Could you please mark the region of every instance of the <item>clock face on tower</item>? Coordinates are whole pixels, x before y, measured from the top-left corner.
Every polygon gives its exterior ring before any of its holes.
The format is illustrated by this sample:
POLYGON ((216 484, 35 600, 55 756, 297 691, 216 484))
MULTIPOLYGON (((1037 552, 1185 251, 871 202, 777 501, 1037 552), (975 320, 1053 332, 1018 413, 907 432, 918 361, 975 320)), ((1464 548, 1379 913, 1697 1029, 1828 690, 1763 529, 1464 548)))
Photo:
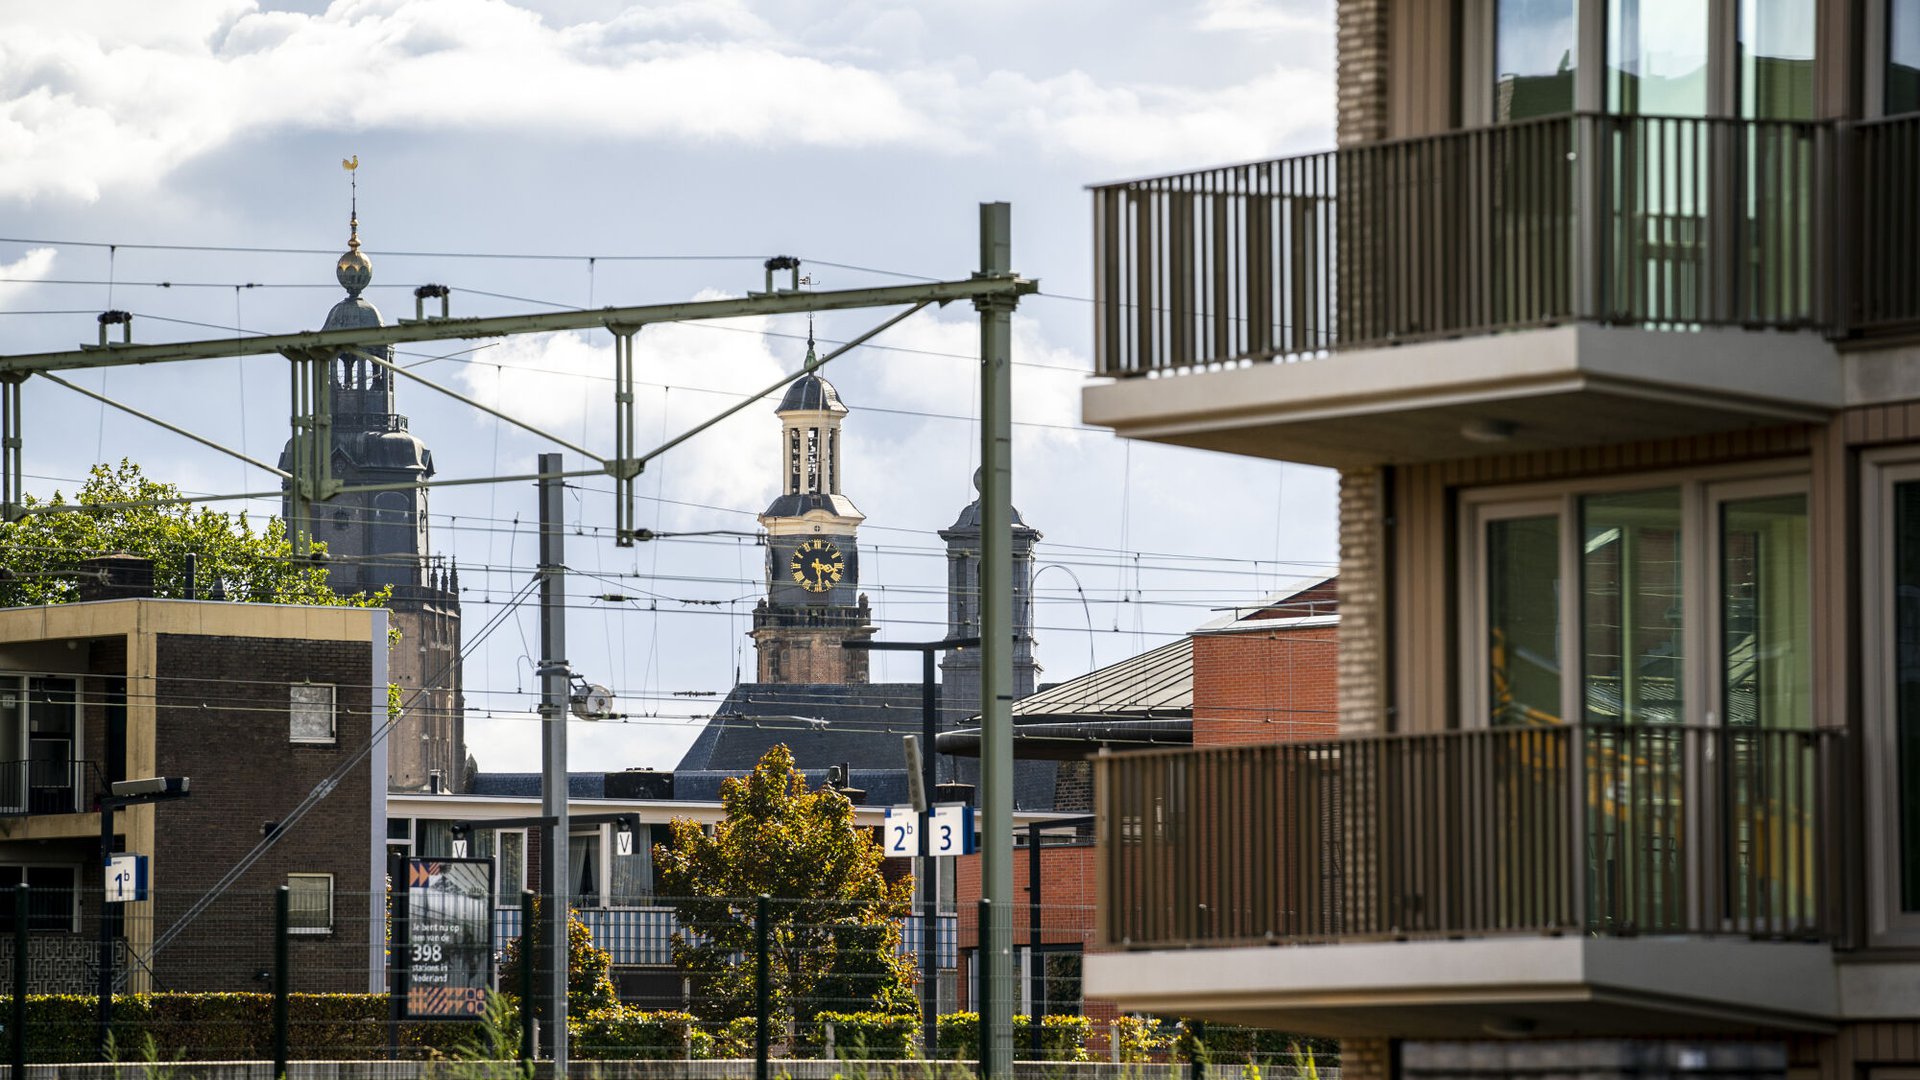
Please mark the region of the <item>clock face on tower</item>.
POLYGON ((794 582, 809 592, 826 593, 842 580, 845 570, 845 560, 835 545, 828 540, 816 538, 802 542, 790 560, 788 569, 794 582))

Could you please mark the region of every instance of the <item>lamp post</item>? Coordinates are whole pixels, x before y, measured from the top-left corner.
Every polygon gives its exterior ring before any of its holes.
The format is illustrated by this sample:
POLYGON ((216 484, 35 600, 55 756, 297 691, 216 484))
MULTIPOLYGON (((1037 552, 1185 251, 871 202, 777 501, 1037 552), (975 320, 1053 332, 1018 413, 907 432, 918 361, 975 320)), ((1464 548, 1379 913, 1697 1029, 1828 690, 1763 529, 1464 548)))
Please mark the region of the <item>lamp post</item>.
MULTIPOLYGON (((103 871, 110 865, 113 853, 115 811, 125 807, 150 804, 186 797, 190 794, 190 780, 186 777, 153 777, 113 783, 109 792, 99 799, 100 835, 100 858, 103 871)), ((109 1049, 115 979, 109 913, 102 882, 102 901, 98 927, 98 948, 97 1013, 99 1044, 104 1057, 109 1049)), ((27 913, 19 912, 15 917, 24 919, 27 913)))
MULTIPOLYGON (((930 1058, 937 1048, 938 904, 938 862, 929 852, 930 828, 923 812, 920 830, 920 852, 918 871, 923 901, 922 968, 923 1043, 930 1058)), ((928 642, 891 642, 867 640, 843 641, 843 648, 873 651, 920 652, 923 658, 922 699, 923 754, 921 768, 924 791, 931 798, 936 788, 935 746, 938 724, 935 672, 935 654, 952 649, 978 647, 981 640, 976 636, 928 642)))

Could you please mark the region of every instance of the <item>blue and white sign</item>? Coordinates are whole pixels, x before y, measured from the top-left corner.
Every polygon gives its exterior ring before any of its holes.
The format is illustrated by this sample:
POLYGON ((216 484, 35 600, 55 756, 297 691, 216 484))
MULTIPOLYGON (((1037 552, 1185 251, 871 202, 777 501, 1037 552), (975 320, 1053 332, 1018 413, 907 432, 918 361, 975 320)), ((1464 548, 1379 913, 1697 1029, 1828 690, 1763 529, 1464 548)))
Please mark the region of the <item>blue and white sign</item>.
POLYGON ((149 885, 147 856, 139 854, 117 853, 110 856, 105 864, 105 902, 110 903, 140 902, 146 900, 149 885))
POLYGON ((974 808, 969 804, 937 804, 931 809, 929 824, 929 853, 935 856, 953 856, 973 854, 976 849, 974 822, 974 808))
POLYGON ((886 812, 883 829, 884 836, 883 843, 885 854, 889 857, 917 857, 920 853, 920 815, 911 805, 890 807, 886 812))

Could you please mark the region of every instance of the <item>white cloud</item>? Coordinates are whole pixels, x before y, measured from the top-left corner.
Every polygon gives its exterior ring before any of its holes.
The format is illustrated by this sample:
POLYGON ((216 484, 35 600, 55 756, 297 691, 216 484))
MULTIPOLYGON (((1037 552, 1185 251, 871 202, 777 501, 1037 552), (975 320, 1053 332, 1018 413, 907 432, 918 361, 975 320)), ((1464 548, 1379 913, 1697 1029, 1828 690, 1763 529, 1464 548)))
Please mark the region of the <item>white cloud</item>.
POLYGON ((46 278, 50 273, 56 258, 56 251, 52 248, 31 248, 11 263, 0 264, 0 305, 9 305, 18 297, 33 287, 32 282, 46 278))
POLYGON ((1302 34, 1326 34, 1333 29, 1323 13, 1317 12, 1310 14, 1289 10, 1286 4, 1273 0, 1204 0, 1197 27, 1202 30, 1251 34, 1262 37, 1302 34))
MULTIPOLYGON (((321 14, 269 11, 239 0, 200 0, 161 7, 122 0, 108 22, 94 5, 27 4, 0 8, 0 157, 16 166, 0 173, 0 197, 96 200, 106 188, 146 189, 186 163, 244 137, 270 131, 454 130, 833 148, 903 144, 946 153, 997 150, 1009 135, 1045 148, 1117 163, 1251 156, 1274 151, 1291 135, 1332 117, 1324 73, 1280 70, 1210 91, 1102 81, 1080 71, 1038 76, 986 69, 964 54, 927 66, 871 44, 926 32, 912 17, 896 20, 882 33, 815 41, 813 33, 780 33, 738 0, 640 5, 604 20, 557 26, 510 0, 337 0, 321 14)), ((1215 0, 1203 23, 1273 25, 1287 17, 1249 0, 1215 0)))

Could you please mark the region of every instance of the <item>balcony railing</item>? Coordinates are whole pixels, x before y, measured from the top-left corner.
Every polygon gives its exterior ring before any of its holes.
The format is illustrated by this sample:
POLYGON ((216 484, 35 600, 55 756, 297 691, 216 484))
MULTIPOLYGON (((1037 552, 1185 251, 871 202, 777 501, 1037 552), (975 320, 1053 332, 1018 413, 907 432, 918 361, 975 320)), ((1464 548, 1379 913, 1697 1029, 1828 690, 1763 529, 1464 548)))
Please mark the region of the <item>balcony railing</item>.
POLYGON ((1841 921, 1833 884, 1840 844, 1832 836, 1843 746, 1837 733, 1669 726, 1553 726, 1111 755, 1096 759, 1103 887, 1101 941, 1126 948, 1546 933, 1726 935, 1819 941, 1835 937, 1841 921))
POLYGON ((94 763, 59 759, 40 759, 0 763, 0 816, 26 816, 85 812, 94 808, 94 795, 98 787, 94 763))
MULTIPOLYGON (((575 913, 590 932, 595 946, 608 950, 616 966, 672 966, 672 936, 680 927, 673 908, 666 906, 579 908, 575 913)), ((957 955, 957 916, 942 914, 934 936, 941 968, 954 968, 957 955)), ((516 907, 502 907, 495 910, 495 939, 504 947, 505 942, 521 934, 521 911, 516 907)), ((901 920, 902 936, 897 950, 903 955, 918 956, 924 933, 924 922, 917 916, 901 920)))
POLYGON ((1574 321, 1679 329, 1707 326, 1824 330, 1836 335, 1920 324, 1920 283, 1909 254, 1920 234, 1911 193, 1920 172, 1920 118, 1861 124, 1577 114, 1094 187, 1097 373, 1116 376, 1251 360, 1308 358, 1328 351, 1574 321))

